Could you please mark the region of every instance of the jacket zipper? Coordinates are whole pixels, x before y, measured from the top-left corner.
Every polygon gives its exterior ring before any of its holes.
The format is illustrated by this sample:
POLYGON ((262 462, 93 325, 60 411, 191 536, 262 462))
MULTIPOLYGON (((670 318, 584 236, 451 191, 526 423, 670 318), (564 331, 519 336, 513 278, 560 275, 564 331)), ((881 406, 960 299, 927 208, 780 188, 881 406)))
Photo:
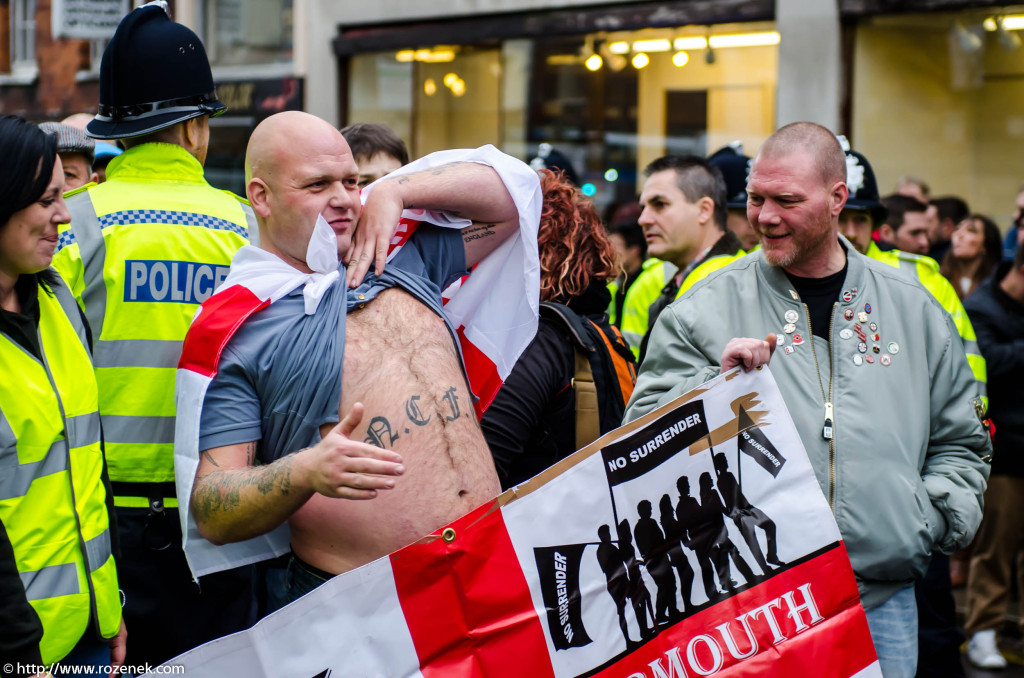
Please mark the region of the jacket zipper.
MULTIPOLYGON (((834 413, 832 400, 833 388, 833 364, 832 351, 829 352, 829 367, 830 371, 828 392, 827 397, 821 382, 819 365, 814 346, 814 337, 809 308, 805 302, 803 305, 807 316, 808 322, 809 339, 815 364, 816 371, 824 405, 824 419, 822 433, 823 437, 829 440, 829 506, 834 510, 835 478, 834 413)), ((834 317, 837 304, 833 303, 829 324, 829 338, 833 336, 834 317)))

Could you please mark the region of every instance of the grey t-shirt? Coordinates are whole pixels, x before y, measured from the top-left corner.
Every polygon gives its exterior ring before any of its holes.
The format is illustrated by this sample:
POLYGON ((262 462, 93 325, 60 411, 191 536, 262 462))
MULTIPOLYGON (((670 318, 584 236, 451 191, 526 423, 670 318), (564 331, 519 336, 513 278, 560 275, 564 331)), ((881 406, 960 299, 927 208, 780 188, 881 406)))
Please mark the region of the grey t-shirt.
POLYGON ((464 247, 460 231, 423 223, 378 278, 371 271, 359 287, 347 290, 343 265, 339 280, 327 291, 314 315, 305 315, 302 287, 254 314, 234 333, 222 352, 217 371, 206 392, 200 420, 199 450, 260 440, 257 458, 265 464, 319 442, 319 426, 338 422, 344 351, 345 313, 372 301, 381 290, 397 286, 406 290, 445 319, 457 350, 461 352, 455 330, 442 312, 441 290, 466 272, 464 247))

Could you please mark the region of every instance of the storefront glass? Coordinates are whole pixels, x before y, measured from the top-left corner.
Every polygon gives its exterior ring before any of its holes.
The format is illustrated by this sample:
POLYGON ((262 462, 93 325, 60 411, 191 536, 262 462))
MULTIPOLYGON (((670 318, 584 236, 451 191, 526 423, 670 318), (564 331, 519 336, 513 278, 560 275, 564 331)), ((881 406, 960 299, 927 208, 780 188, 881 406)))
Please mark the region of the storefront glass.
POLYGON ((751 153, 774 130, 779 38, 771 23, 747 23, 706 27, 687 27, 516 40, 490 45, 435 46, 425 49, 356 55, 349 60, 348 122, 385 121, 406 140, 414 157, 439 149, 493 144, 528 161, 542 143, 548 143, 570 160, 586 191, 602 206, 635 199, 644 165, 667 152, 706 155, 738 139, 751 153))
POLYGON ((1024 179, 1024 97, 1024 7, 942 14, 908 15, 868 19, 857 27, 852 89, 852 144, 871 161, 882 195, 893 192, 901 175, 915 175, 927 181, 933 196, 955 195, 965 199, 973 211, 992 216, 1004 230, 1011 220, 1016 197, 1024 179))

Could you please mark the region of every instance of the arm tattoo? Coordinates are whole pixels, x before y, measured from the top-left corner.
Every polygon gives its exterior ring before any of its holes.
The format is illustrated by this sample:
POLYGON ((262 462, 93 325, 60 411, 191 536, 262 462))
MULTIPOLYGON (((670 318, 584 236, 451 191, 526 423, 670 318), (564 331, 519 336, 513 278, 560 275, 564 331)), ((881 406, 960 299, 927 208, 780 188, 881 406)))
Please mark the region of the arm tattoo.
POLYGON ((495 235, 495 224, 488 224, 486 225, 474 226, 463 229, 463 241, 466 243, 495 235))
POLYGON ((208 517, 218 513, 227 513, 239 508, 242 503, 242 493, 247 489, 253 487, 262 495, 266 496, 274 492, 287 496, 291 489, 291 474, 294 455, 290 455, 264 466, 216 471, 196 479, 193 491, 193 510, 201 517, 208 517))

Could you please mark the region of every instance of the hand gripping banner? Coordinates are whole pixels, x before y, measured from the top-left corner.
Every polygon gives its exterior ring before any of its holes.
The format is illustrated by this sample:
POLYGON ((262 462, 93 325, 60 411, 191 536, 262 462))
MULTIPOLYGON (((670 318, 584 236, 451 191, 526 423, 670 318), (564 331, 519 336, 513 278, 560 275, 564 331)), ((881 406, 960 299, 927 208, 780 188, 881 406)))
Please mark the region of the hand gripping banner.
POLYGON ((184 666, 189 677, 236 675, 277 677, 500 678, 688 678, 693 676, 863 678, 881 675, 845 547, 774 380, 767 369, 748 373, 732 372, 611 433, 541 474, 410 546, 332 580, 248 630, 204 645, 167 663, 184 666))

